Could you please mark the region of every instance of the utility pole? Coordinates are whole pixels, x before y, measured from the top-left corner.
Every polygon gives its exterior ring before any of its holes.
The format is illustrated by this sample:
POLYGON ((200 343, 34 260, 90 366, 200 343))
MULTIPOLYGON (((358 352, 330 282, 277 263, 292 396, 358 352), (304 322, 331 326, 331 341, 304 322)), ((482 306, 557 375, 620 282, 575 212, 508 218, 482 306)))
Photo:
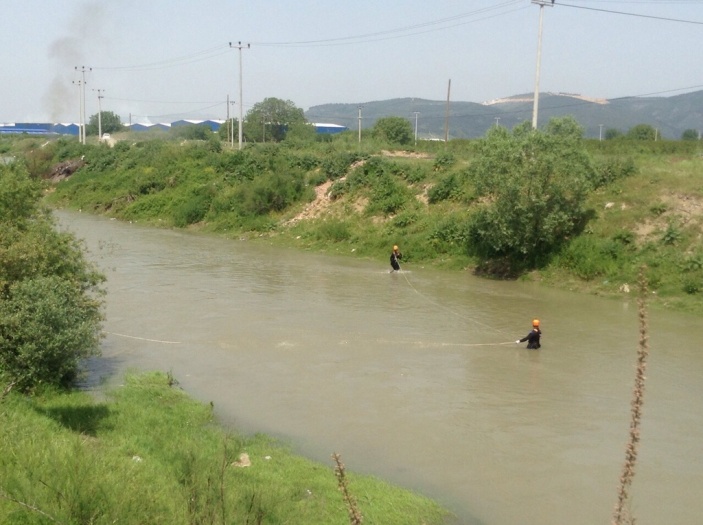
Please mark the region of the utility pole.
POLYGON ((81 94, 79 133, 81 143, 85 145, 86 143, 85 116, 85 87, 86 83, 85 76, 86 72, 90 72, 92 68, 84 66, 76 66, 74 69, 82 74, 82 82, 79 83, 81 94))
POLYGON ((532 3, 540 6, 538 37, 538 43, 536 67, 535 92, 534 93, 533 112, 532 125, 533 129, 537 129, 538 114, 539 92, 540 69, 541 61, 542 34, 544 5, 554 6, 554 0, 532 0, 532 3))
POLYGON ((495 126, 496 128, 500 125, 499 124, 500 117, 495 117, 495 126))
POLYGON ((415 111, 417 112, 414 112, 415 118, 415 127, 414 140, 415 146, 417 146, 418 126, 418 118, 419 112, 415 111))
POLYGON ((449 79, 448 85, 447 98, 445 114, 445 143, 448 143, 449 117, 449 111, 450 95, 451 83, 451 79, 449 79))
POLYGON ((227 96, 227 120, 229 123, 229 129, 230 135, 231 147, 234 148, 234 119, 233 115, 230 120, 230 104, 234 105, 234 101, 230 101, 229 94, 227 96))
POLYGON ((230 48, 235 48, 239 50, 239 106, 238 149, 241 150, 242 148, 242 124, 243 120, 242 110, 243 106, 242 93, 242 49, 247 48, 245 49, 250 49, 250 44, 243 45, 239 40, 238 45, 234 45, 230 42, 230 48))
POLYGON ((362 116, 361 114, 362 106, 358 106, 358 139, 359 145, 361 142, 361 126, 362 116))
POLYGON ((78 89, 79 99, 79 116, 78 123, 79 129, 78 127, 79 135, 78 133, 79 142, 83 145, 82 118, 83 111, 82 94, 82 80, 74 81, 72 82, 79 87, 79 91, 78 89))
POLYGON ((600 124, 599 127, 599 141, 602 141, 602 136, 603 124, 600 124))
POLYGON ((95 90, 92 90, 97 92, 98 104, 99 111, 98 112, 98 140, 100 141, 102 139, 102 135, 101 114, 102 113, 101 106, 101 99, 104 97, 100 94, 105 90, 101 89, 93 89, 95 90))

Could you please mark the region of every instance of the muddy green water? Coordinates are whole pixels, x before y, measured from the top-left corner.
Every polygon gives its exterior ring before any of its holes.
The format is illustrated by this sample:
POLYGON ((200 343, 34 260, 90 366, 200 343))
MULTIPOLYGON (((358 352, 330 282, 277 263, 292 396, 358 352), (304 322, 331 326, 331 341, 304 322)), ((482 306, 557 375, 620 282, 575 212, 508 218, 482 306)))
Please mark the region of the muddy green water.
MULTIPOLYGON (((457 514, 461 523, 477 525, 589 525, 610 522, 627 442, 638 335, 636 299, 626 295, 616 302, 521 283, 485 281, 463 273, 437 272, 407 263, 400 274, 389 274, 385 255, 379 262, 275 248, 261 243, 221 239, 157 229, 64 211, 56 213, 62 226, 84 239, 93 257, 108 276, 107 331, 102 357, 90 363, 92 384, 116 382, 127 369, 171 371, 186 391, 204 402, 212 401, 221 420, 246 432, 264 432, 286 440, 297 452, 332 466, 330 454, 338 451, 349 469, 375 475, 434 498, 457 514), (531 352, 513 342, 528 333, 533 316, 542 319, 543 349, 531 352)), ((698 317, 650 311, 650 350, 639 458, 632 490, 632 510, 640 525, 687 525, 703 521, 703 324, 698 317)))

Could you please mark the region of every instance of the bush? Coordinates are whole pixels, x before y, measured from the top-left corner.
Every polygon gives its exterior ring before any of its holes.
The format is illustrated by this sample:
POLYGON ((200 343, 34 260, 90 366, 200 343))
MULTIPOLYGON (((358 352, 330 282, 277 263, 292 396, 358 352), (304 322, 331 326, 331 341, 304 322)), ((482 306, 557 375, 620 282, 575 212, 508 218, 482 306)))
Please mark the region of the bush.
POLYGON ((435 171, 444 171, 450 168, 455 162, 455 158, 454 154, 448 151, 442 151, 436 154, 433 166, 435 171))
POLYGON ((278 172, 258 177, 250 183, 240 186, 235 193, 235 200, 239 212, 244 215, 264 215, 270 212, 278 212, 282 211, 295 202, 299 201, 305 194, 306 188, 303 175, 299 173, 293 173, 285 174, 278 172))
POLYGON ((335 180, 340 178, 347 174, 347 172, 352 164, 360 159, 361 157, 355 153, 345 152, 332 154, 325 157, 321 164, 321 168, 323 172, 329 180, 335 180))
POLYGON ((578 128, 574 125, 552 125, 550 134, 534 130, 528 124, 515 128, 512 134, 503 128, 492 128, 484 139, 479 142, 477 157, 468 169, 477 195, 484 198, 484 202, 473 215, 470 225, 470 251, 482 258, 508 258, 523 267, 537 264, 556 251, 581 225, 585 216, 584 204, 593 174, 592 162, 578 137, 578 128))
POLYGON ((0 260, 0 376, 23 391, 29 391, 41 385, 67 386, 77 377, 80 359, 98 352, 100 337, 102 283, 105 279, 83 257, 81 246, 71 234, 57 232, 49 215, 39 205, 40 194, 36 183, 30 181, 26 173, 15 167, 0 166, 0 252, 3 256, 0 260))
POLYGON ((413 139, 413 129, 410 123, 407 119, 400 117, 384 117, 377 120, 372 131, 372 135, 375 139, 387 142, 391 144, 406 145, 410 144, 413 139))
POLYGON ((436 184, 428 190, 428 203, 433 204, 446 200, 457 200, 461 197, 463 190, 463 182, 457 173, 451 172, 440 179, 437 184, 436 184))
POLYGON ((592 183, 594 188, 599 188, 635 174, 637 170, 634 160, 630 157, 623 158, 619 157, 605 159, 596 164, 592 183))
POLYGON ((174 209, 173 216, 174 225, 181 228, 197 223, 203 220, 209 210, 211 199, 208 195, 195 195, 174 209))
POLYGON ((351 230, 349 226, 346 222, 336 219, 332 219, 319 222, 315 231, 317 239, 322 241, 341 242, 349 240, 351 237, 351 230))
POLYGON ((0 303, 0 370, 15 383, 17 388, 24 391, 43 385, 68 386, 76 379, 81 359, 98 353, 99 328, 101 319, 99 303, 91 299, 75 284, 55 276, 24 280, 12 284, 8 290, 8 297, 0 303))

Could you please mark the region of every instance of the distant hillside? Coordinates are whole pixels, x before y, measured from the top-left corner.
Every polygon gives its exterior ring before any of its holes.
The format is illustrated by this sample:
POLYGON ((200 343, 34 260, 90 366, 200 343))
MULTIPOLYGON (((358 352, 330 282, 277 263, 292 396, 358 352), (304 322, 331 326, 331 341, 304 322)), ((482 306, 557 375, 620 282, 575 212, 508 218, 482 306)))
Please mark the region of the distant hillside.
MULTIPOLYGON (((481 103, 450 101, 447 120, 447 102, 413 98, 394 99, 353 104, 327 104, 311 107, 305 114, 311 122, 325 122, 343 125, 355 130, 359 124, 359 106, 361 106, 362 128, 372 127, 378 118, 389 116, 408 117, 414 128, 417 116, 418 137, 443 139, 445 135, 445 123, 448 119, 448 133, 450 138, 474 138, 483 136, 490 127, 497 124, 510 128, 524 121, 532 121, 533 101, 532 93, 481 103)), ((587 137, 598 138, 601 130, 614 129, 624 132, 638 124, 648 124, 658 129, 663 138, 679 139, 686 129, 695 129, 703 132, 703 90, 691 93, 667 97, 631 97, 608 100, 588 98, 578 94, 560 93, 541 93, 539 101, 539 125, 546 123, 550 118, 571 115, 583 126, 587 137)))

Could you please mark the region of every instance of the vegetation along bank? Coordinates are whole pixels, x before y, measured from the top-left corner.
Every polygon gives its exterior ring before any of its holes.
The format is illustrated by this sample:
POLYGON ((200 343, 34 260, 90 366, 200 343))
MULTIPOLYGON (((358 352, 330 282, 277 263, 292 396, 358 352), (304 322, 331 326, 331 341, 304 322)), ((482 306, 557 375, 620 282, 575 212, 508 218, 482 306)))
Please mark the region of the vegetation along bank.
POLYGON ((52 204, 165 227, 188 228, 233 237, 254 239, 384 261, 393 245, 401 244, 405 263, 476 272, 487 277, 537 280, 553 286, 608 296, 626 296, 641 266, 646 264, 652 306, 703 313, 703 159, 699 140, 667 141, 624 136, 602 141, 584 140, 581 127, 571 118, 552 119, 543 129, 533 130, 527 123, 510 130, 496 125, 482 140, 412 143, 412 132, 404 118, 381 119, 359 142, 356 132, 324 137, 293 134, 275 142, 247 144, 241 151, 204 129, 195 141, 169 135, 125 135, 112 148, 104 144, 83 146, 71 140, 57 140, 43 146, 40 140, 27 139, 23 147, 31 170, 36 177, 55 177, 55 190, 49 198, 52 204), (59 162, 79 162, 68 178, 55 168, 59 162))
POLYGON ((216 426, 211 407, 189 400, 169 374, 149 374, 127 377, 125 383, 99 400, 75 388, 84 358, 98 354, 103 316, 104 278, 84 257, 81 243, 70 234, 57 231, 50 213, 41 205, 41 185, 28 177, 24 163, 15 160, 0 164, 0 451, 0 525, 88 524, 171 524, 286 523, 317 524, 372 523, 437 525, 450 522, 451 516, 433 501, 371 477, 349 474, 338 455, 325 466, 294 455, 284 446, 263 435, 244 437, 216 426))
POLYGON ((82 359, 99 352, 104 277, 84 259, 79 241, 54 229, 51 216, 41 205, 42 180, 48 203, 159 226, 181 228, 375 259, 385 267, 391 246, 402 244, 404 263, 475 272, 489 278, 528 279, 614 297, 627 294, 643 264, 652 293, 650 305, 703 313, 703 162, 699 142, 621 138, 587 142, 574 119, 555 119, 538 132, 525 125, 509 130, 497 126, 478 141, 423 142, 412 147, 407 126, 394 118, 382 119, 360 142, 353 132, 325 139, 298 132, 236 150, 215 133, 196 129, 192 136, 115 134, 113 143, 79 144, 75 139, 28 137, 0 138, 0 406, 2 454, 0 476, 0 523, 86 523, 141 523, 146 515, 173 523, 281 522, 284 515, 297 523, 354 523, 355 511, 383 517, 382 523, 410 523, 408 516, 418 517, 418 523, 441 523, 447 515, 433 503, 370 479, 332 475, 332 469, 309 464, 283 468, 300 462, 264 437, 244 438, 215 432, 209 410, 184 398, 168 375, 132 378, 103 405, 66 389, 76 383, 82 359), (263 468, 239 467, 249 461, 263 468), (343 499, 346 482, 351 498, 343 499))

